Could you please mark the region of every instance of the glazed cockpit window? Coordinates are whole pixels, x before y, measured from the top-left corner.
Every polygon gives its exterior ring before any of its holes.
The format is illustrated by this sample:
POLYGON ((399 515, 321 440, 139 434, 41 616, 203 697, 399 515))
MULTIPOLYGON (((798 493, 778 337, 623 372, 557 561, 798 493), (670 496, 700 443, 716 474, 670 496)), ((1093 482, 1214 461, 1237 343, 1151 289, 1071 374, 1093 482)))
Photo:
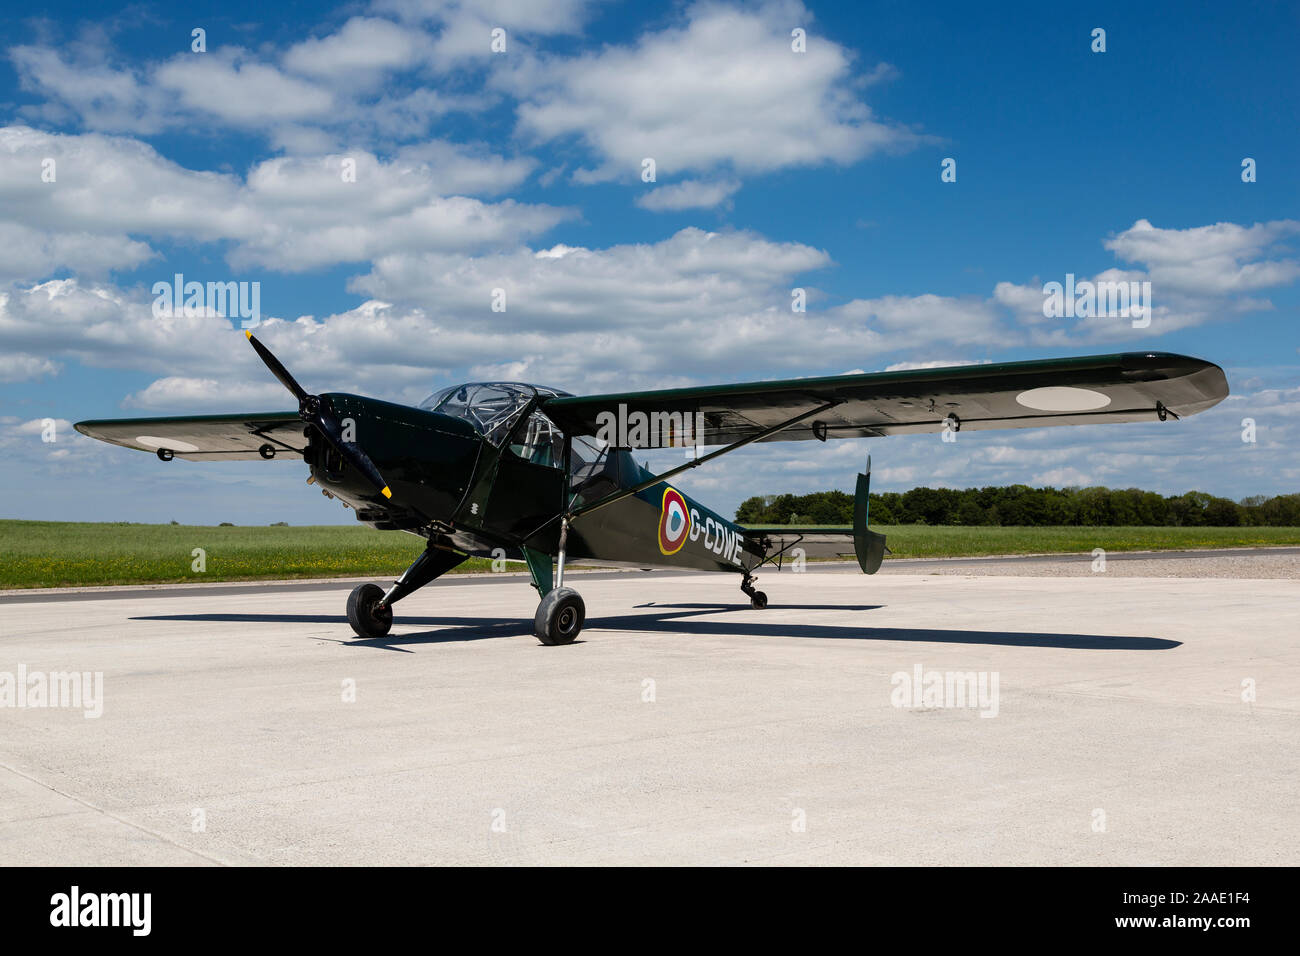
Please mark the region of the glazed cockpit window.
POLYGON ((439 390, 421 403, 420 407, 464 420, 472 425, 487 439, 498 445, 504 440, 516 418, 516 414, 536 395, 544 398, 567 394, 553 389, 517 383, 468 383, 439 390))
POLYGON ((570 466, 570 490, 575 496, 575 503, 579 504, 596 500, 618 489, 619 455, 624 453, 615 452, 604 442, 594 436, 575 436, 571 439, 570 466))
POLYGON ((564 437, 562 433, 548 417, 538 409, 530 414, 526 423, 514 432, 508 449, 515 455, 534 464, 557 468, 563 468, 563 457, 564 437))

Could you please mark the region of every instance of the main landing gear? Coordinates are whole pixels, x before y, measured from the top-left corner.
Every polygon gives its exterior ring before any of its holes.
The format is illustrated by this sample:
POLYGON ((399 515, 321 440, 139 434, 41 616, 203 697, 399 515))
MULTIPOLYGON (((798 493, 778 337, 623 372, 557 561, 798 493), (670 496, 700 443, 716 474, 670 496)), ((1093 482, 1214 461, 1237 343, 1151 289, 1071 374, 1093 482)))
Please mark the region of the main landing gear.
POLYGON ((559 587, 549 592, 540 603, 535 616, 535 634, 542 643, 549 646, 568 644, 574 642, 585 622, 585 604, 579 593, 570 588, 559 587))
POLYGON ((753 583, 755 579, 751 574, 746 573, 741 584, 741 589, 750 599, 752 609, 762 609, 767 607, 768 600, 767 596, 764 592, 756 590, 753 583))
MULTIPOLYGON (((563 586, 569 520, 567 516, 561 519, 555 588, 545 592, 535 615, 534 626, 535 635, 542 644, 550 646, 569 644, 576 639, 585 622, 585 603, 577 591, 563 586)), ((545 575, 549 579, 550 565, 546 558, 545 575)))
POLYGON ((356 634, 364 638, 379 638, 388 634, 393 622, 392 604, 428 583, 465 560, 468 555, 429 546, 386 592, 374 583, 359 584, 350 594, 347 603, 347 615, 349 623, 356 634))

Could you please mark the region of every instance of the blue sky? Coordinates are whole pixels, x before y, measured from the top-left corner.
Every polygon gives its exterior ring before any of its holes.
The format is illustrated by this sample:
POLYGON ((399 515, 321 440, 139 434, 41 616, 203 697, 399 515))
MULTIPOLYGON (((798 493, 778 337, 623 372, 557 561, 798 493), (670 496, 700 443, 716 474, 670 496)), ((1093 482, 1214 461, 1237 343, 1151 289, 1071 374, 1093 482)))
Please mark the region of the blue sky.
POLYGON ((309 387, 415 401, 436 387, 471 378, 521 378, 577 392, 875 370, 911 363, 961 363, 1155 348, 1206 357, 1227 369, 1234 397, 1187 423, 971 434, 948 446, 933 436, 744 450, 692 475, 686 488, 726 512, 750 494, 847 486, 870 451, 879 488, 1025 483, 1134 485, 1176 494, 1191 487, 1233 497, 1298 490, 1300 252, 1295 5, 955 5, 794 3, 637 5, 561 2, 381 0, 340 6, 48 4, 39 19, 5 15, 0 80, 0 466, 7 517, 305 523, 347 521, 351 515, 301 488, 302 464, 163 465, 149 456, 82 440, 63 426, 55 443, 41 442, 41 421, 290 407, 228 320, 211 314, 165 323, 152 315, 152 283, 172 277, 261 283, 262 336, 309 387), (1151 281, 1154 321, 1141 331, 1119 320, 1043 320, 1041 286, 1070 274, 1151 281), (791 288, 807 289, 808 312, 790 313, 791 288), (489 310, 491 289, 507 289, 506 313, 489 310), (957 182, 940 182, 940 163, 955 158, 957 182), (641 181, 642 158, 656 159, 656 183, 641 181), (790 50, 793 28, 807 31, 806 52, 790 50), (342 161, 357 163, 357 182, 340 182, 342 161), (1241 441, 1243 418, 1256 420, 1256 442, 1241 441), (1242 182, 1243 158, 1256 160, 1257 181, 1242 182), (505 29, 506 51, 489 50, 494 28, 505 29), (40 163, 53 157, 58 176, 43 183, 40 163), (193 29, 206 30, 206 51, 191 50, 193 29), (1092 51, 1094 28, 1105 29, 1106 52, 1092 51))

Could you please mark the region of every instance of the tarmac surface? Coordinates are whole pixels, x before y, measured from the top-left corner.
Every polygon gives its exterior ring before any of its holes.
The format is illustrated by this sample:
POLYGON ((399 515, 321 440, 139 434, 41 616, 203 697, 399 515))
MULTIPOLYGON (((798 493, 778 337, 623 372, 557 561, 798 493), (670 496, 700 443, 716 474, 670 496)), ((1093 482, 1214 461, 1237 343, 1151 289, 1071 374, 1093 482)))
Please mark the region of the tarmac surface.
POLYGON ((585 596, 589 618, 578 644, 544 648, 531 634, 536 594, 518 575, 450 576, 400 602, 392 634, 382 640, 354 639, 342 613, 350 582, 188 586, 0 596, 0 864, 1292 864, 1300 857, 1300 580, 1268 574, 1297 560, 1292 548, 1269 552, 1142 557, 1153 577, 1115 573, 1134 559, 1110 557, 1105 573, 1092 572, 1090 557, 890 563, 871 579, 834 564, 760 575, 771 606, 751 611, 731 575, 589 571, 567 580, 585 596), (90 673, 78 706, 37 706, 32 686, 55 673, 90 673), (1163 576, 1194 567, 1202 577, 1163 576))

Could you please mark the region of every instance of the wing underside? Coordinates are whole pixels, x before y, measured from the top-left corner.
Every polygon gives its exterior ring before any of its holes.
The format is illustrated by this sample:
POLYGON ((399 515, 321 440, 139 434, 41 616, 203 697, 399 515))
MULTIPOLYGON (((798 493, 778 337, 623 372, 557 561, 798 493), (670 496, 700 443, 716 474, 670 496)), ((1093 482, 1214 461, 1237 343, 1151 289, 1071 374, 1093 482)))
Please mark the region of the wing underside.
POLYGON ((155 452, 166 449, 176 457, 195 461, 258 460, 271 457, 301 459, 307 442, 303 434, 304 424, 296 411, 234 415, 102 420, 79 422, 74 427, 84 435, 124 447, 155 452), (263 452, 268 446, 274 454, 263 452))
POLYGON ((954 423, 961 431, 1176 419, 1208 409, 1228 395, 1227 381, 1220 367, 1197 358, 1153 352, 839 376, 581 397, 556 397, 543 403, 547 415, 573 434, 596 434, 612 422, 626 422, 636 412, 652 420, 645 443, 638 443, 636 430, 624 429, 633 439, 617 443, 626 447, 654 447, 666 444, 652 417, 677 415, 684 428, 697 427, 697 444, 722 445, 744 440, 807 412, 815 416, 761 439, 769 441, 872 437, 940 431, 954 423))

